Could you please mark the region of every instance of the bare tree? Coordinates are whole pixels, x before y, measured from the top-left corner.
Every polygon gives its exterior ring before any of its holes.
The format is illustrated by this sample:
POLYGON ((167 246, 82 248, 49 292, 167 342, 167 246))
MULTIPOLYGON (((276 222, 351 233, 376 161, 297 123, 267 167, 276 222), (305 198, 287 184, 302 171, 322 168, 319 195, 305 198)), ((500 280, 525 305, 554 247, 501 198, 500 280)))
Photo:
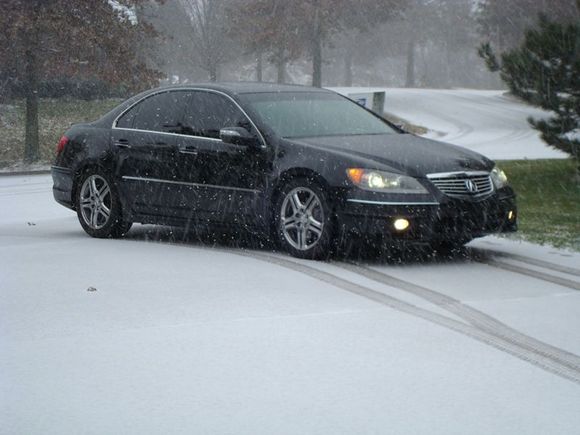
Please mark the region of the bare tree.
POLYGON ((230 25, 230 35, 241 43, 247 53, 254 55, 257 61, 256 76, 259 82, 262 78, 262 66, 264 60, 276 66, 278 83, 283 83, 286 78, 286 69, 287 63, 300 57, 305 50, 305 45, 303 27, 304 20, 300 18, 299 1, 276 0, 234 0, 230 2, 228 13, 228 21, 230 25))
POLYGON ((500 52, 517 47, 523 40, 526 29, 537 27, 538 14, 541 13, 558 22, 577 22, 580 17, 580 13, 576 7, 576 0, 482 0, 478 5, 478 13, 479 31, 484 38, 490 42, 500 52))
POLYGON ((227 0, 179 0, 191 22, 192 26, 192 31, 191 33, 196 53, 199 58, 201 68, 207 71, 210 81, 214 82, 218 80, 220 66, 226 61, 228 53, 228 34, 226 26, 226 12, 227 0))
POLYGON ((160 74, 147 66, 143 58, 135 50, 140 40, 155 33, 146 22, 132 19, 131 11, 146 0, 101 1, 89 2, 82 0, 2 0, 2 12, 0 16, 0 76, 22 86, 26 103, 25 138, 24 160, 31 162, 39 159, 39 91, 41 82, 56 78, 86 78, 106 80, 111 83, 122 84, 133 90, 148 87, 158 82, 160 74))

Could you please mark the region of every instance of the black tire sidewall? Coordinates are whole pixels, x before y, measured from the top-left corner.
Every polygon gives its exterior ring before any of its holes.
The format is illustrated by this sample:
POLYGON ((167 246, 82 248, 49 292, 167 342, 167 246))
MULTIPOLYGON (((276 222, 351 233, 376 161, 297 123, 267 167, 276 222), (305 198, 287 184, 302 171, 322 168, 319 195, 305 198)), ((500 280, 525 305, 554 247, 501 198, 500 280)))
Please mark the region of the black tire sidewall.
POLYGON ((331 251, 333 239, 333 225, 332 212, 327 192, 318 183, 307 178, 295 178, 285 183, 276 198, 274 206, 273 232, 274 238, 278 246, 289 253, 294 257, 308 259, 322 259, 327 258, 331 255, 331 251), (281 228, 281 210, 283 202, 289 192, 298 187, 303 187, 312 190, 318 197, 322 205, 324 216, 324 223, 322 236, 316 245, 309 249, 304 251, 297 249, 288 243, 281 228))
POLYGON ((101 170, 95 168, 83 171, 79 178, 75 195, 77 216, 80 223, 85 232, 91 236, 97 238, 102 238, 119 237, 125 234, 129 229, 131 224, 123 220, 122 206, 116 186, 109 175, 101 170), (111 214, 108 222, 101 229, 94 229, 87 225, 82 215, 82 211, 80 205, 80 196, 83 184, 91 175, 97 175, 105 179, 109 186, 111 194, 111 214))

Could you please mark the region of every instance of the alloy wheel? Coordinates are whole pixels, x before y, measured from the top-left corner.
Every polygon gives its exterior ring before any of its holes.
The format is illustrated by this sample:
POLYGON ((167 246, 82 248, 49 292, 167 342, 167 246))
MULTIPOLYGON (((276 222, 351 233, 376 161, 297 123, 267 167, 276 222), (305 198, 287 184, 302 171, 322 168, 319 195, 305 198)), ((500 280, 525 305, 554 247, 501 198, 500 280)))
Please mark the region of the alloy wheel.
POLYGON ((108 223, 111 216, 112 204, 113 200, 110 186, 104 178, 98 175, 90 175, 84 182, 81 188, 80 197, 80 204, 81 214, 84 221, 91 229, 98 230, 102 228, 108 223))
POLYGON ((310 189, 303 187, 297 187, 289 192, 282 203, 280 217, 281 231, 284 237, 289 244, 296 249, 303 251, 309 250, 319 242, 323 234, 324 226, 324 212, 321 201, 317 195, 310 189))

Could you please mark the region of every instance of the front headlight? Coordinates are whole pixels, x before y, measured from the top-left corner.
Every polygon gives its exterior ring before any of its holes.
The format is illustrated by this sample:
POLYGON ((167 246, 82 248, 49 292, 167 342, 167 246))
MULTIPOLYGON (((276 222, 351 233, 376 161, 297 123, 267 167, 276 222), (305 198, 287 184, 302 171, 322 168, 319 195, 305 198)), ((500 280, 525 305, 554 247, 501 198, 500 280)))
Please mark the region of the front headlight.
POLYGON ((490 175, 496 189, 500 189, 508 185, 508 179, 504 171, 499 168, 496 165, 491 172, 490 175))
POLYGON ((389 193, 412 194, 427 194, 428 192, 417 180, 409 176, 381 171, 356 168, 348 168, 347 173, 348 179, 359 188, 371 191, 389 193))

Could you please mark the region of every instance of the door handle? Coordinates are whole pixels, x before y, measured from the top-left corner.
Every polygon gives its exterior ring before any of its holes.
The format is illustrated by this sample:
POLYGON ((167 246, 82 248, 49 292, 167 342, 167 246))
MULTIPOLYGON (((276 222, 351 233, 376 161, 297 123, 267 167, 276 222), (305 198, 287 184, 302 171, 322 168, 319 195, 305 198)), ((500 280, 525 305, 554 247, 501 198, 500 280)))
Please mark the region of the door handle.
POLYGON ((114 146, 118 147, 119 148, 131 148, 131 147, 128 140, 126 139, 120 139, 114 142, 114 146))
POLYGON ((198 154, 198 149, 194 146, 182 146, 179 148, 179 152, 183 154, 199 155, 198 154))

